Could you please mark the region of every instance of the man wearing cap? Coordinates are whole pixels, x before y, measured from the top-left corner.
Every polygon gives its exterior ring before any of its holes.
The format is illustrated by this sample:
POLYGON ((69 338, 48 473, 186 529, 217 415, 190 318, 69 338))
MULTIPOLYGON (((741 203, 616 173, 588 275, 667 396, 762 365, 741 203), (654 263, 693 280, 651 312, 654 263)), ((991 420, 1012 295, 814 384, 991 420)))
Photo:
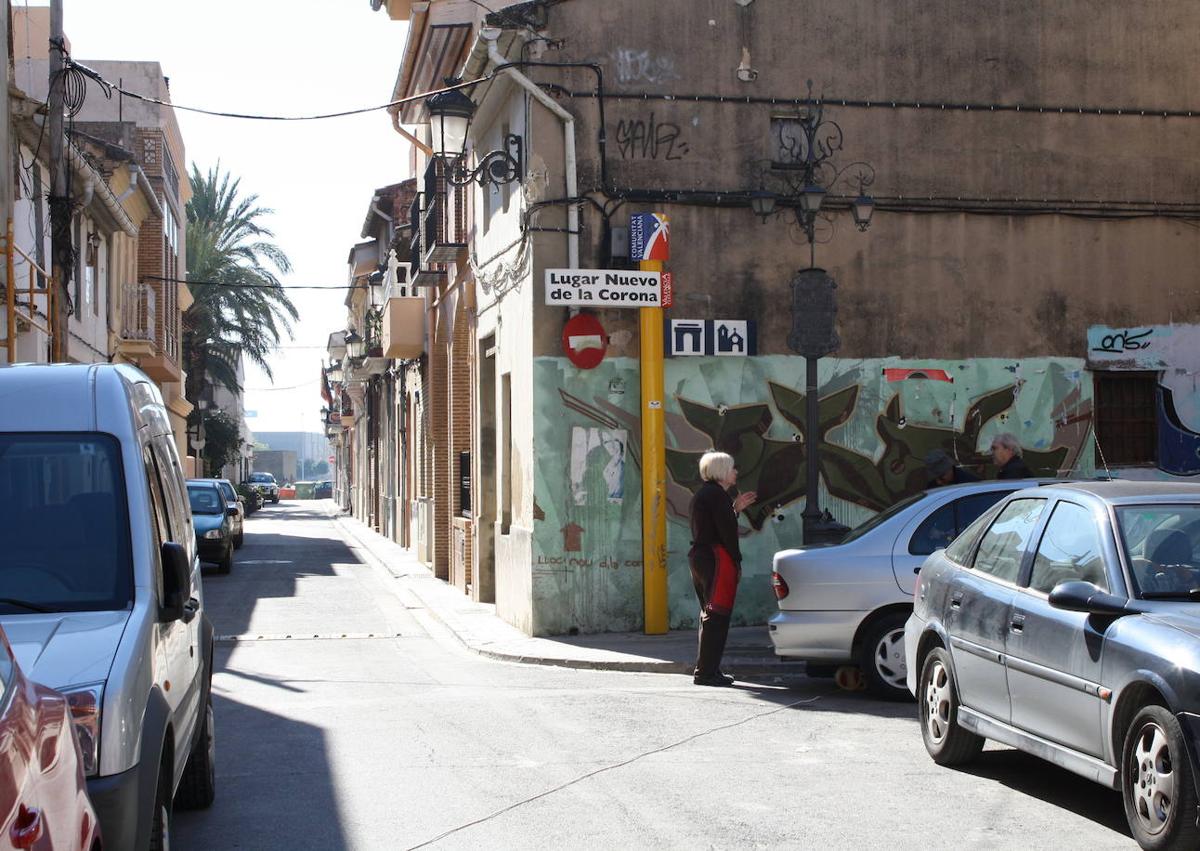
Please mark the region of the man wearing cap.
POLYGON ((957 464, 944 449, 937 448, 930 451, 924 458, 930 477, 928 487, 931 488, 945 485, 966 483, 979 481, 979 477, 967 471, 957 464))

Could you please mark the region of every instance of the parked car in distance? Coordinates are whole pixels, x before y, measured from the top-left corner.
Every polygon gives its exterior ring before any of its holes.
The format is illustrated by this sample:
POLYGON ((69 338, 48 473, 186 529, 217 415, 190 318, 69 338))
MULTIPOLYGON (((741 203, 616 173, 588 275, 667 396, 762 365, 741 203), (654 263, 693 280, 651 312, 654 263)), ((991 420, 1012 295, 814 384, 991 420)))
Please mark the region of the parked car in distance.
POLYGON ((333 495, 333 485, 332 481, 321 481, 316 483, 313 495, 315 499, 331 499, 333 495))
POLYGON ((234 549, 240 549, 244 540, 244 519, 246 515, 243 498, 239 495, 231 482, 226 479, 188 479, 189 483, 194 482, 210 481, 216 483, 226 501, 227 506, 236 509, 236 514, 230 514, 234 549))
POLYGON ((777 656, 809 662, 812 673, 824 673, 844 664, 860 666, 868 689, 874 696, 902 700, 912 699, 907 687, 903 643, 904 627, 912 608, 912 595, 917 572, 927 555, 949 544, 967 525, 1003 497, 1038 480, 993 480, 930 489, 899 502, 855 528, 838 544, 823 544, 779 551, 774 557, 772 580, 780 611, 767 622, 777 656))
POLYGON ((6 636, 0 628, 0 813, 6 814, 0 828, 0 848, 47 848, 98 851, 101 847, 100 829, 95 811, 88 797, 80 750, 67 697, 26 678, 16 662, 6 636))
POLYGON ((89 796, 99 818, 105 845, 114 849, 168 848, 173 806, 207 807, 215 797, 214 725, 211 701, 213 630, 205 612, 201 576, 184 477, 168 412, 158 388, 135 367, 115 364, 0 365, 0 399, 20 399, 21 404, 0 404, 0 542, 0 620, 25 675, 66 695, 80 748, 89 796))
POLYGON ((972 525, 951 546, 930 556, 921 570, 905 637, 909 687, 917 697, 924 745, 936 763, 948 765, 968 762, 989 738, 1043 758, 1122 793, 1126 818, 1136 841, 1146 849, 1200 848, 1196 783, 1200 767, 1200 485, 1096 481, 1015 492, 972 525))
POLYGON ((187 490, 200 560, 215 563, 220 574, 229 574, 232 568, 234 547, 232 522, 238 509, 229 505, 218 483, 214 480, 187 480, 187 490))
POLYGON ((273 474, 265 472, 252 472, 247 481, 263 495, 265 501, 269 501, 276 505, 279 501, 279 486, 273 474))

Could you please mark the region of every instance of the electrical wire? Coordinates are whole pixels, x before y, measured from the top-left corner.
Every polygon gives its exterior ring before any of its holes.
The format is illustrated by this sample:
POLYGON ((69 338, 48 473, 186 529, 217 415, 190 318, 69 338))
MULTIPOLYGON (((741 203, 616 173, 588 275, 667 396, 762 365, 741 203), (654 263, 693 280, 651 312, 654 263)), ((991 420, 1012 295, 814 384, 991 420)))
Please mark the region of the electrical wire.
POLYGON ((345 117, 388 109, 412 102, 424 100, 433 95, 474 86, 492 79, 494 73, 395 100, 384 104, 330 113, 298 116, 285 116, 229 112, 182 105, 127 90, 105 78, 97 71, 68 58, 69 67, 76 69, 102 86, 109 97, 114 90, 125 96, 146 102, 175 109, 218 117, 270 121, 311 121, 345 117))
POLYGON ((142 281, 156 281, 170 283, 184 283, 190 286, 205 286, 224 287, 230 289, 308 290, 343 291, 357 289, 367 289, 369 285, 365 284, 343 285, 270 284, 233 284, 219 281, 191 280, 182 278, 151 275, 141 275, 142 281))

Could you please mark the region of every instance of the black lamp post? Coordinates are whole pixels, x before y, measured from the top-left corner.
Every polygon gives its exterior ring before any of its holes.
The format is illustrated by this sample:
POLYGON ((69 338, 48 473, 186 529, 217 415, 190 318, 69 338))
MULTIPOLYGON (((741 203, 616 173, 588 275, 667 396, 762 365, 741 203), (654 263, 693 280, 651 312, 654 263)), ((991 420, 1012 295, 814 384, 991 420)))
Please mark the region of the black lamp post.
POLYGON ((759 188, 748 193, 749 206, 762 220, 789 209, 805 235, 810 249, 809 268, 798 271, 791 281, 793 326, 787 345, 805 358, 806 428, 806 505, 802 515, 805 544, 839 540, 848 529, 819 508, 820 446, 818 360, 837 351, 840 344, 835 327, 836 309, 836 281, 814 263, 818 216, 830 222, 828 213, 822 214, 822 206, 832 191, 844 182, 857 189, 857 196, 849 204, 852 219, 860 232, 869 229, 875 202, 866 192, 875 180, 874 168, 861 160, 838 169, 832 157, 843 148, 843 136, 840 126, 824 117, 822 101, 812 99, 810 80, 808 105, 796 119, 777 122, 777 157, 759 171, 759 188))
MULTIPOLYGON (((476 109, 475 103, 459 88, 450 88, 430 96, 424 101, 430 118, 432 148, 435 155, 446 163, 445 178, 451 185, 462 186, 475 182, 482 186, 490 183, 498 186, 521 180, 523 173, 523 142, 519 134, 506 134, 503 141, 504 147, 484 154, 474 170, 466 166, 466 142, 470 124, 476 109)), ((460 84, 461 80, 448 78, 444 81, 448 87, 460 84)))

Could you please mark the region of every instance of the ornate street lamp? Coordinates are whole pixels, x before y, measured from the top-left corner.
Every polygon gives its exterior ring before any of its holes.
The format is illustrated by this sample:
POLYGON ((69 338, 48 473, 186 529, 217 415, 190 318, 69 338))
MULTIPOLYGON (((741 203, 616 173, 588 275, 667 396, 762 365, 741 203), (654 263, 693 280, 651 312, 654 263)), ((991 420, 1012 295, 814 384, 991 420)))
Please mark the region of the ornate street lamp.
MULTIPOLYGON (((748 202, 753 212, 765 221, 767 217, 789 211, 794 215, 810 246, 810 268, 815 266, 818 219, 832 223, 830 214, 821 212, 827 197, 841 188, 843 192, 857 186, 857 196, 849 205, 854 224, 862 232, 869 227, 875 201, 865 192, 875 179, 874 167, 859 160, 839 168, 834 161, 834 155, 842 150, 844 138, 840 125, 824 116, 823 102, 812 97, 810 80, 808 104, 798 116, 773 118, 776 146, 775 157, 769 161, 752 164, 758 171, 758 189, 748 193, 748 202)), ((840 201, 846 194, 834 195, 840 201)))
POLYGON ((836 330, 836 282, 823 270, 814 266, 817 220, 832 222, 829 212, 821 212, 827 196, 843 187, 836 199, 843 200, 857 187, 857 196, 848 204, 855 226, 862 232, 869 227, 875 204, 866 191, 875 180, 874 167, 860 160, 838 168, 832 157, 843 148, 843 132, 838 124, 824 117, 822 101, 813 99, 810 80, 807 106, 797 117, 779 117, 772 122, 777 136, 776 158, 759 167, 758 189, 748 193, 749 206, 762 220, 789 209, 805 235, 810 249, 809 268, 798 271, 791 281, 793 326, 787 341, 789 348, 805 358, 806 502, 803 517, 804 543, 839 540, 847 529, 819 509, 820 446, 818 360, 837 351, 840 342, 836 330))
POLYGON ((329 382, 333 384, 338 384, 342 383, 343 377, 343 368, 340 361, 334 361, 326 368, 326 376, 329 382))
MULTIPOLYGON (((462 186, 475 182, 482 186, 489 184, 502 185, 521 180, 523 173, 523 142, 521 137, 511 133, 504 136, 504 148, 488 152, 481 157, 475 169, 467 168, 466 143, 470 123, 476 110, 476 104, 459 88, 449 88, 428 97, 424 103, 429 114, 434 155, 446 163, 445 178, 451 185, 462 186)), ((461 80, 448 77, 445 81, 447 87, 460 86, 461 80)))
POLYGON ((346 334, 345 341, 347 356, 352 360, 356 360, 365 356, 365 340, 353 329, 349 329, 346 334))

